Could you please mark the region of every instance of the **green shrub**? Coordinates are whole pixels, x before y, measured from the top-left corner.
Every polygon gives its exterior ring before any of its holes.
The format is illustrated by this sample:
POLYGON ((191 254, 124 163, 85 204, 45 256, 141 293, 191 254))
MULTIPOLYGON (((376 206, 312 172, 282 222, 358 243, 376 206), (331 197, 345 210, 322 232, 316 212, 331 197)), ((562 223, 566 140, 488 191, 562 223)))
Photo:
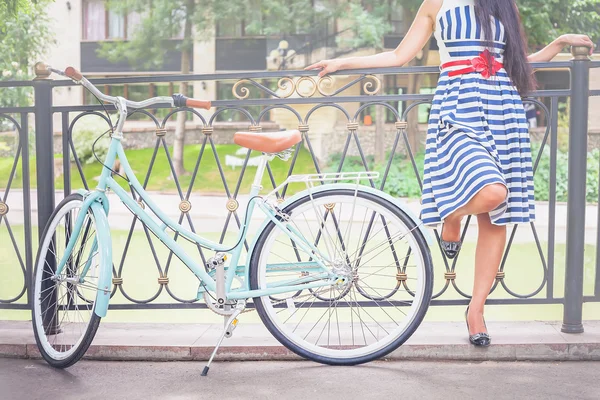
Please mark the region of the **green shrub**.
MULTIPOLYGON (((549 146, 545 146, 539 165, 534 176, 535 196, 536 200, 545 201, 549 201, 550 169, 550 150, 549 146)), ((597 148, 587 154, 586 198, 587 202, 594 203, 598 201, 600 158, 600 152, 597 148)), ((557 152, 556 179, 556 200, 560 202, 566 202, 568 197, 568 153, 560 148, 557 152)), ((535 162, 540 146, 539 144, 532 144, 532 150, 535 162)))
MULTIPOLYGON (((396 155, 393 161, 384 186, 384 191, 392 196, 399 197, 420 198, 421 192, 410 158, 396 155)), ((535 196, 536 200, 543 201, 549 201, 550 186, 550 147, 546 145, 534 176, 535 196)), ((600 172, 600 150, 595 149, 587 154, 586 201, 592 203, 597 203, 599 194, 600 172)), ((556 177, 556 199, 560 202, 566 202, 568 191, 568 154, 566 150, 558 149, 557 154, 556 177)), ((387 164, 375 164, 371 156, 367 157, 367 169, 360 157, 352 156, 347 156, 344 161, 342 172, 375 171, 380 172, 380 178, 375 182, 376 187, 380 187, 387 164)), ((330 160, 325 172, 334 172, 338 170, 341 159, 341 154, 334 154, 330 160)), ((424 153, 418 153, 415 157, 419 175, 422 175, 424 159, 424 153)), ((540 148, 540 144, 532 143, 533 162, 535 162, 540 148)))
MULTIPOLYGON (((96 161, 93 152, 93 145, 97 138, 107 131, 109 127, 106 121, 97 116, 91 115, 83 118, 76 123, 73 130, 72 137, 73 142, 79 161, 83 164, 90 164, 96 161)), ((99 159, 103 161, 108 151, 109 139, 108 133, 104 138, 100 139, 95 145, 94 150, 99 159)))
MULTIPOLYGON (((383 190, 387 193, 395 197, 399 197, 420 198, 421 190, 410 158, 400 155, 395 155, 387 176, 383 190)), ((377 188, 380 188, 383 181, 385 171, 387 167, 387 163, 379 164, 375 164, 372 156, 366 157, 367 165, 366 168, 361 158, 356 156, 347 156, 343 162, 342 172, 356 172, 367 171, 379 172, 379 178, 374 182, 377 188)), ((334 172, 338 170, 341 159, 341 154, 336 154, 331 157, 326 172, 334 172)), ((422 174, 424 154, 420 153, 415 156, 415 160, 418 169, 418 173, 422 174)))
POLYGON ((587 170, 586 193, 586 200, 589 202, 594 203, 598 202, 599 191, 600 169, 600 149, 595 149, 588 153, 587 162, 587 170))

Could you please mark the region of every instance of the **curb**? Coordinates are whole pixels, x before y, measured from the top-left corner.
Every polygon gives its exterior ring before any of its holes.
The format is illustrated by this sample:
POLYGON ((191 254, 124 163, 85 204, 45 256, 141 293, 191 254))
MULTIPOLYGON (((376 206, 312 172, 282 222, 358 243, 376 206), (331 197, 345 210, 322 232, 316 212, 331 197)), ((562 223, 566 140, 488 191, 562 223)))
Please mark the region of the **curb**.
MULTIPOLYGON (((600 343, 537 343, 535 344, 496 344, 486 348, 476 348, 469 344, 411 345, 409 344, 402 346, 383 359, 390 360, 467 361, 600 361, 600 343)), ((89 360, 116 361, 207 361, 214 347, 200 346, 139 346, 91 345, 83 359, 89 360)), ((295 361, 303 359, 282 346, 222 346, 214 360, 223 361, 295 361)), ((0 344, 0 358, 40 359, 41 355, 35 344, 0 344)))

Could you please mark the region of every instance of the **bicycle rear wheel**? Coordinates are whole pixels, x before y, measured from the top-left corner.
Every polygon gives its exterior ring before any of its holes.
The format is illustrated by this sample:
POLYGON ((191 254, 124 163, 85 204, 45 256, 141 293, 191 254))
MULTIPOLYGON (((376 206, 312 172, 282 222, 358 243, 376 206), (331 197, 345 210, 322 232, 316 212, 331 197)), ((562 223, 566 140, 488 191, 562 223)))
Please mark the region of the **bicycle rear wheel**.
POLYGON ((32 319, 36 342, 43 358, 52 366, 58 368, 65 368, 77 362, 86 352, 99 326, 100 317, 94 313, 101 262, 101 254, 96 237, 96 226, 93 214, 90 209, 85 218, 79 234, 63 271, 58 277, 54 277, 57 266, 65 253, 73 231, 73 227, 81 210, 83 199, 80 194, 72 194, 65 198, 54 211, 44 232, 37 257, 33 285, 33 296, 32 319))
MULTIPOLYGON (((375 194, 345 189, 335 189, 302 198, 282 210, 289 216, 289 223, 332 262, 327 267, 348 277, 345 283, 325 286, 300 292, 290 292, 290 296, 280 295, 285 300, 279 300, 265 296, 253 299, 263 322, 272 334, 285 346, 300 356, 325 364, 346 365, 365 363, 384 356, 398 347, 408 339, 420 324, 427 310, 431 298, 433 285, 433 272, 431 256, 425 239, 413 220, 393 203, 375 194)), ((301 271, 303 267, 314 263, 315 254, 309 254, 271 222, 262 233, 253 252, 250 269, 250 285, 253 290, 276 286, 280 282, 323 282, 323 276, 314 268, 301 271)))

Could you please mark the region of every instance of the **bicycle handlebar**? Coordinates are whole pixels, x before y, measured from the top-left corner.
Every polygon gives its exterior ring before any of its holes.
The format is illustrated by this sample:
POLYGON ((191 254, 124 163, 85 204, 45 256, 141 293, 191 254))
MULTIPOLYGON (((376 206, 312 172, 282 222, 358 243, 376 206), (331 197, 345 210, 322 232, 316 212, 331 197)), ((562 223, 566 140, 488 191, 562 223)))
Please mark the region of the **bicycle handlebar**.
POLYGON ((70 66, 65 69, 64 74, 68 77, 76 81, 80 81, 83 79, 83 75, 76 69, 73 67, 70 66))
MULTIPOLYGON (((210 101, 189 98, 181 94, 175 94, 169 98, 165 96, 152 98, 139 102, 124 99, 127 107, 138 109, 147 107, 153 105, 165 103, 175 107, 185 107, 206 109, 210 109, 212 105, 210 101)), ((45 66, 47 70, 65 76, 82 85, 92 92, 97 97, 101 100, 110 103, 116 104, 120 101, 116 97, 110 96, 103 93, 95 86, 91 83, 75 68, 70 66, 65 69, 64 72, 45 66)))
POLYGON ((209 101, 195 99, 187 97, 181 94, 175 94, 172 96, 175 107, 182 107, 186 106, 187 107, 194 108, 211 109, 211 102, 209 101))

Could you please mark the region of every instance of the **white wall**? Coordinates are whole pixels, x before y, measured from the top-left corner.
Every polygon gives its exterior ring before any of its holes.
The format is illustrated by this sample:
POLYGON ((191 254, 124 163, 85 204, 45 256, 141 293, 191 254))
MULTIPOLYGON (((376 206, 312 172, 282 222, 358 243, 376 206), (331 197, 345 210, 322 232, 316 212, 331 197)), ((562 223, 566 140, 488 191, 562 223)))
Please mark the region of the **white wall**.
MULTIPOLYGON (((80 70, 81 62, 80 44, 82 36, 82 0, 55 0, 48 5, 47 13, 52 22, 52 30, 54 33, 56 43, 49 48, 47 55, 43 61, 55 68, 60 69, 64 69, 68 66, 72 66, 80 70)), ((54 89, 53 100, 55 105, 79 105, 82 101, 82 89, 79 85, 75 87, 62 87, 54 89)), ((54 131, 61 131, 61 115, 55 115, 53 125, 54 131)), ((52 79, 62 79, 54 75, 52 79)))
MULTIPOLYGON (((54 0, 48 7, 48 14, 53 23, 52 30, 54 31, 56 43, 50 47, 45 61, 49 64, 58 69, 63 69, 68 66, 72 66, 79 69, 81 65, 81 60, 80 45, 82 34, 82 0, 54 0), (69 11, 67 4, 71 4, 69 11)), ((81 100, 81 88, 68 90, 68 88, 57 88, 55 91, 55 104, 61 105, 66 104, 80 104, 81 100)))
MULTIPOLYGON (((216 70, 216 61, 215 54, 216 48, 215 34, 206 35, 206 40, 195 42, 193 52, 193 74, 214 74, 216 70)), ((200 99, 208 100, 212 101, 216 99, 216 81, 207 81, 205 82, 193 82, 193 89, 194 97, 200 99)), ((213 113, 202 110, 200 112, 206 117, 213 113)))

